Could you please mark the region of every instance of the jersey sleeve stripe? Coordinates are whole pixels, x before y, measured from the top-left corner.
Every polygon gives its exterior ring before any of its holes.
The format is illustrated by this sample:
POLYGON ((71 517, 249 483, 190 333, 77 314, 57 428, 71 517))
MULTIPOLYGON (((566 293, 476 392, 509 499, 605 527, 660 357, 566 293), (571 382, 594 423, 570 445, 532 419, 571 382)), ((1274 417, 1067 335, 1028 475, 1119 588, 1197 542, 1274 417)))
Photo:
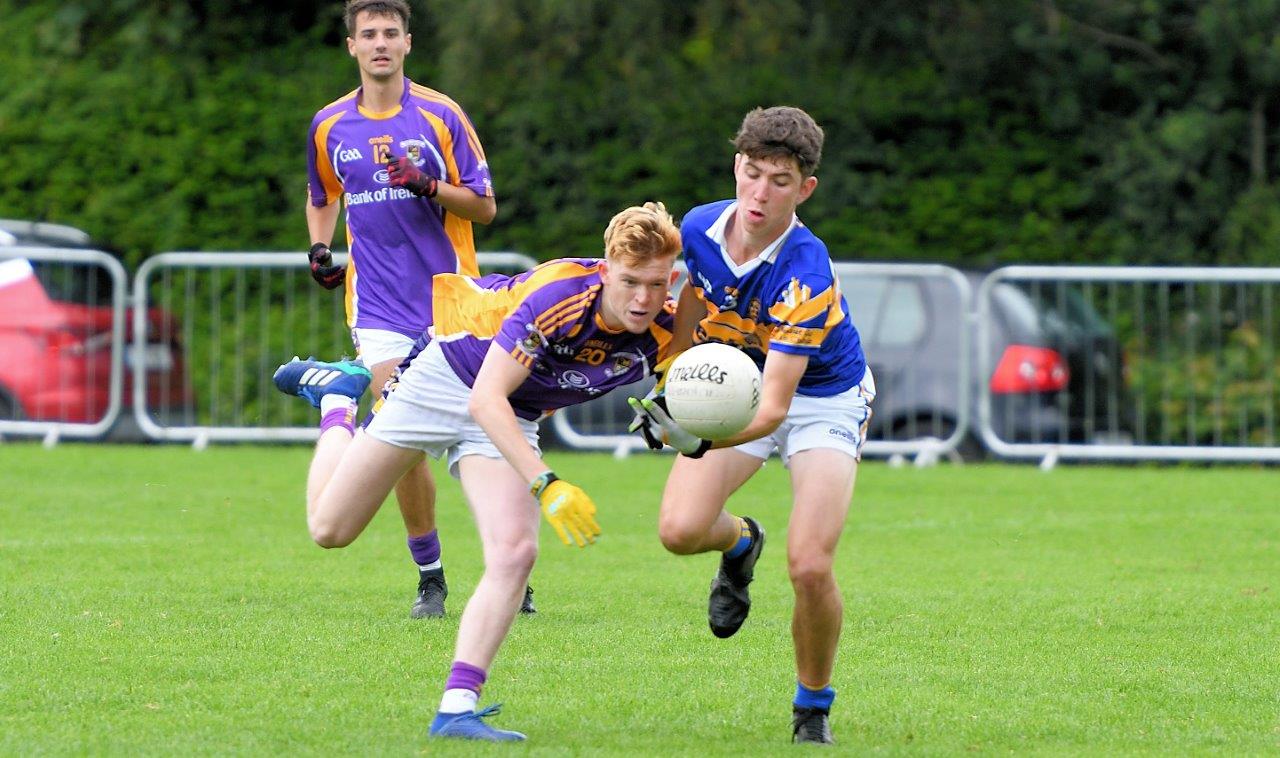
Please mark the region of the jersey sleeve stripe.
POLYGON ((512 348, 509 354, 522 366, 528 368, 532 367, 533 360, 531 356, 526 353, 518 346, 512 348))
POLYGON ((326 205, 331 204, 341 196, 342 186, 338 179, 330 157, 327 145, 329 135, 334 125, 346 112, 341 111, 322 121, 317 127, 314 137, 314 143, 316 150, 316 169, 326 194, 326 205))
POLYGON ((583 292, 577 293, 561 301, 545 311, 537 318, 536 323, 539 329, 546 331, 581 317, 598 287, 597 285, 583 292))

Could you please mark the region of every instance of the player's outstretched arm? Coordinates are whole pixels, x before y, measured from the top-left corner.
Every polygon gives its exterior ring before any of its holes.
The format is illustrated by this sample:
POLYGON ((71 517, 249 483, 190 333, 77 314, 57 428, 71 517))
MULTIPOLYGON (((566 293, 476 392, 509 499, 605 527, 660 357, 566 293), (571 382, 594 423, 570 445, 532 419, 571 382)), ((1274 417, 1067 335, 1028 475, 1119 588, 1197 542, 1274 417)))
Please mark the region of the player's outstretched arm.
POLYGON ((581 489, 558 478, 550 471, 537 452, 526 440, 508 398, 529 376, 530 370, 519 363, 495 342, 490 347, 474 382, 468 410, 507 461, 530 485, 531 492, 540 504, 544 515, 565 545, 576 544, 581 547, 593 542, 601 531, 595 520, 596 509, 592 500, 581 489))
POLYGON ((766 357, 762 379, 761 402, 750 424, 737 435, 716 443, 717 448, 734 446, 772 434, 785 419, 796 391, 808 365, 808 357, 771 350, 766 357))

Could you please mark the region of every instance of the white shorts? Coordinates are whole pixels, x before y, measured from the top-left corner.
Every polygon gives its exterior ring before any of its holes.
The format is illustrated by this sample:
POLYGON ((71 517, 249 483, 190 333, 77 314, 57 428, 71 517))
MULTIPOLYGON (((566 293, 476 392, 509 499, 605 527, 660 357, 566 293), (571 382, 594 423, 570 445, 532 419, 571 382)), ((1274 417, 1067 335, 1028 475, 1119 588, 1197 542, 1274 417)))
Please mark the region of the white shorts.
MULTIPOLYGON (((457 376, 445 359, 438 343, 432 341, 415 359, 395 384, 365 426, 365 432, 378 440, 400 447, 422 450, 436 460, 446 454, 450 473, 457 478, 457 462, 468 454, 500 459, 504 457, 467 411, 471 390, 457 376)), ((537 423, 516 417, 526 441, 540 454, 537 423)))
POLYGON ((795 395, 785 420, 771 435, 736 446, 732 449, 765 460, 777 449, 784 465, 788 465, 790 456, 809 449, 826 448, 839 450, 859 461, 871 413, 870 406, 876 395, 875 385, 871 370, 867 367, 864 377, 859 385, 835 396, 823 397, 795 395))
POLYGON ((352 328, 351 337, 358 356, 365 366, 371 368, 380 363, 393 359, 399 361, 410 354, 416 339, 390 330, 359 328, 352 328))

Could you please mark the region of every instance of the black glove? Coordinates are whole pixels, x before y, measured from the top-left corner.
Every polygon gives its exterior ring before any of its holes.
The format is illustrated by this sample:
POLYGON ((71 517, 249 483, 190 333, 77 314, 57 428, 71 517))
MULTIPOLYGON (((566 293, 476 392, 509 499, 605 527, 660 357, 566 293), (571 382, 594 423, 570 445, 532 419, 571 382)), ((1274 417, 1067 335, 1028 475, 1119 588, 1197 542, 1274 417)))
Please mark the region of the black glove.
POLYGON ((318 242, 313 244, 308 253, 311 274, 314 280, 326 289, 334 289, 343 285, 345 281, 346 266, 334 265, 331 252, 326 244, 318 242))
POLYGON ((388 153, 387 167, 389 182, 392 186, 400 186, 421 197, 433 198, 437 195, 438 183, 436 178, 425 173, 421 170, 407 157, 397 157, 388 153))

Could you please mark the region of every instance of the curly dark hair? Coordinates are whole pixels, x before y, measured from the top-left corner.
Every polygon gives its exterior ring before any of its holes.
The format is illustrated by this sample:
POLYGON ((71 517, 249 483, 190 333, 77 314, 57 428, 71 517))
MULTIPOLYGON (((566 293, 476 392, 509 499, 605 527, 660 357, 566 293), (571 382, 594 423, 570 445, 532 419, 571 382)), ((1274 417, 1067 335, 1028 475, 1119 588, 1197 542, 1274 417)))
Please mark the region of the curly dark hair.
POLYGON ((752 158, 795 158, 802 176, 810 176, 815 172, 820 161, 824 137, 823 131, 806 112, 798 108, 786 106, 777 106, 768 108, 756 108, 746 115, 733 143, 738 152, 752 158))

